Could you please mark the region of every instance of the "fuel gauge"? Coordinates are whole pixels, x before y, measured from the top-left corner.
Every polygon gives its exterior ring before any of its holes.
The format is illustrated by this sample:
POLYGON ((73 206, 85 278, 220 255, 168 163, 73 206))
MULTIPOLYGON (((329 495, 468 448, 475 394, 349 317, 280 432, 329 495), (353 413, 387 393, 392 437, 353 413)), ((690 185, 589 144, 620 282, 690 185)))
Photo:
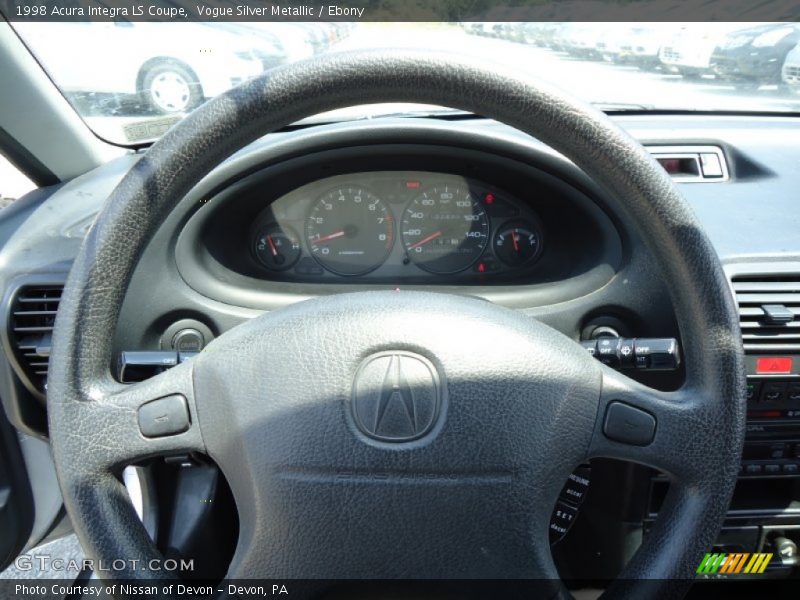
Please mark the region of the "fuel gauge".
POLYGON ((254 252, 260 263, 271 270, 280 271, 286 270, 292 267, 301 256, 301 246, 299 238, 295 232, 289 227, 282 227, 277 224, 271 224, 259 230, 255 240, 254 252))
POLYGON ((508 223, 497 231, 493 241, 495 255, 506 265, 512 267, 520 267, 533 262, 539 255, 541 251, 541 237, 538 231, 531 223, 524 221, 516 221, 508 223))

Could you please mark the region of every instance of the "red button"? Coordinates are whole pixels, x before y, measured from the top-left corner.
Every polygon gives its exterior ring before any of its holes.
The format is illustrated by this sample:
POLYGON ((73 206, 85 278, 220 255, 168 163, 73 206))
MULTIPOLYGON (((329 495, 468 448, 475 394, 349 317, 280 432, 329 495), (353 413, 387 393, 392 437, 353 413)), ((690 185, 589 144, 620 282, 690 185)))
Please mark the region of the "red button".
POLYGON ((789 374, 792 370, 793 359, 790 357, 759 357, 756 362, 756 374, 789 374))

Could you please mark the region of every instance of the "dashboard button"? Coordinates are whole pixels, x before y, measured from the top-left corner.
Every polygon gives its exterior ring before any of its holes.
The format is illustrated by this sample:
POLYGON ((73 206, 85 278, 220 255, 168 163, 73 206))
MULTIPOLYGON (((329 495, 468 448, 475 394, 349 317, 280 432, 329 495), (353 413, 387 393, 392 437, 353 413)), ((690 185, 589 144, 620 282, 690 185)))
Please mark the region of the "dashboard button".
POLYGON ((591 356, 595 356, 597 351, 597 345, 596 340, 587 340, 579 342, 584 348, 591 356))
POLYGON ((197 352, 203 349, 205 342, 203 334, 198 330, 191 328, 187 328, 179 331, 173 336, 172 343, 172 348, 180 352, 197 352))
POLYGON ((785 458, 786 454, 787 447, 785 443, 780 442, 780 443, 771 444, 769 448, 769 458, 774 459, 781 459, 785 458))
POLYGON ((577 508, 565 502, 558 501, 551 517, 550 528, 550 542, 551 544, 561 539, 568 531, 577 516, 578 512, 577 508))
POLYGON ((749 381, 747 384, 747 401, 750 402, 754 401, 758 398, 758 394, 760 390, 761 383, 759 382, 749 381))
POLYGON ((612 440, 633 445, 644 446, 650 444, 654 437, 656 426, 656 420, 654 416, 647 412, 640 409, 618 401, 609 403, 604 422, 604 432, 607 437, 612 440))
POLYGON ((800 382, 793 382, 788 385, 786 395, 786 400, 793 402, 800 402, 800 382))
POLYGON ((758 464, 747 464, 745 467, 745 473, 749 475, 754 475, 761 474, 763 470, 762 465, 758 464))
POLYGON ((780 474, 781 470, 781 466, 777 464, 767 464, 764 468, 765 474, 770 475, 775 475, 780 474))
POLYGON ((763 385, 760 397, 760 401, 763 403, 774 403, 782 401, 784 399, 786 390, 786 382, 765 382, 763 385))
POLYGON ((789 464, 784 464, 782 468, 784 474, 793 475, 797 475, 800 470, 800 466, 797 464, 791 463, 789 464))
POLYGON ((172 395, 146 403, 138 409, 138 423, 142 435, 152 438, 178 434, 188 430, 190 425, 190 419, 186 399, 181 395, 172 395))
POLYGON ((578 505, 582 503, 589 488, 590 483, 591 467, 586 466, 576 468, 570 475, 560 494, 561 498, 578 505))

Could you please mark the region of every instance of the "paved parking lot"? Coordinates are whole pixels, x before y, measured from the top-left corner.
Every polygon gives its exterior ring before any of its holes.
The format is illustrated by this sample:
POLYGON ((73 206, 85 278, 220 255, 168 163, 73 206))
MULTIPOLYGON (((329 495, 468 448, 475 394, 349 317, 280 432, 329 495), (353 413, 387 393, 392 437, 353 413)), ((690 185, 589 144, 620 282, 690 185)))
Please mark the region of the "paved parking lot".
MULTIPOLYGON (((642 70, 633 65, 619 65, 598 61, 579 60, 566 54, 520 43, 468 34, 457 25, 414 23, 362 23, 356 27, 348 38, 331 47, 330 52, 379 47, 424 48, 460 54, 470 54, 503 63, 530 75, 555 84, 580 97, 607 104, 609 108, 674 108, 718 111, 723 110, 800 111, 800 95, 780 90, 775 86, 764 86, 757 90, 744 93, 731 84, 706 78, 696 81, 685 81, 679 75, 660 70, 642 70)), ((112 139, 124 139, 121 129, 135 123, 154 123, 157 127, 164 117, 143 112, 141 108, 114 107, 112 116, 107 116, 109 107, 114 106, 113 99, 85 96, 80 99, 81 110, 94 115, 87 117, 87 122, 101 134, 112 139)))
POLYGON ((466 53, 500 62, 554 84, 582 98, 614 105, 641 105, 645 108, 688 108, 700 110, 757 110, 800 111, 800 95, 779 91, 776 86, 765 86, 754 92, 744 93, 735 89, 733 85, 707 78, 695 82, 682 80, 682 76, 659 70, 646 71, 631 65, 615 65, 598 61, 579 60, 559 52, 504 40, 470 35, 457 26, 429 26, 415 32, 420 24, 376 24, 363 25, 338 47, 345 49, 379 47, 426 47, 462 54, 466 53))

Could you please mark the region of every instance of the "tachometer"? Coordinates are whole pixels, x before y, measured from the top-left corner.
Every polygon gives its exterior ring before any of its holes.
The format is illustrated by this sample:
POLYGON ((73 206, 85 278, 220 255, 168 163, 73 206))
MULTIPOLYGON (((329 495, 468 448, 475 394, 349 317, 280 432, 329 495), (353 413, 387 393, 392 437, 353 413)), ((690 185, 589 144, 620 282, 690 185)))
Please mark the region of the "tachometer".
POLYGON ((325 268, 340 275, 361 275, 373 270, 383 263, 390 252, 394 242, 394 220, 390 211, 379 197, 360 186, 342 186, 327 192, 315 203, 306 221, 306 236, 312 256, 325 268))
POLYGON ((403 216, 402 227, 403 243, 409 259, 422 268, 431 272, 443 274, 454 273, 465 269, 474 263, 485 250, 489 237, 489 222, 485 211, 466 186, 455 184, 442 184, 427 190, 409 204, 403 216))

